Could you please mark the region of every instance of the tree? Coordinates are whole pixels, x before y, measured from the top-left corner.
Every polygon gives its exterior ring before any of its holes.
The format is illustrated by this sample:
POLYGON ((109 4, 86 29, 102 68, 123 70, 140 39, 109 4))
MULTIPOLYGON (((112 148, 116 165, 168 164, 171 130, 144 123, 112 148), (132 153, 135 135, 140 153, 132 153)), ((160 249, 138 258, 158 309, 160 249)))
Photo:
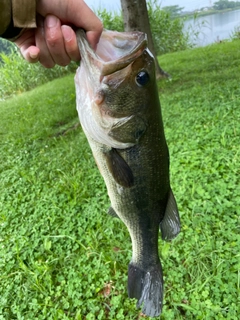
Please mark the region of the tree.
POLYGON ((233 9, 234 8, 239 7, 239 2, 232 1, 226 0, 220 0, 216 2, 215 2, 213 6, 214 8, 215 9, 220 10, 224 10, 229 8, 233 9))
POLYGON ((125 31, 141 31, 147 34, 148 40, 148 46, 155 58, 156 66, 156 74, 157 78, 170 76, 164 71, 163 71, 158 62, 155 51, 153 41, 149 20, 147 7, 146 0, 121 0, 122 14, 123 12, 124 27, 125 31))
POLYGON ((163 8, 161 9, 169 13, 173 19, 174 18, 180 16, 182 13, 182 9, 183 11, 184 7, 180 7, 179 5, 173 5, 169 6, 161 7, 163 8))

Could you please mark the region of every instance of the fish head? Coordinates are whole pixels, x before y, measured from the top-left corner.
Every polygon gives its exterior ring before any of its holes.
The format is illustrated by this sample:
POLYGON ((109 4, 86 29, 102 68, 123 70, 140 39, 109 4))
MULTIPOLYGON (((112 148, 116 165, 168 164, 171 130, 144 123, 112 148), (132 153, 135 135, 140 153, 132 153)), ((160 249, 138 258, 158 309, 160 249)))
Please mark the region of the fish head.
POLYGON ((75 77, 77 96, 77 106, 81 123, 85 129, 85 133, 89 133, 96 141, 107 144, 112 147, 125 148, 133 145, 139 140, 139 132, 145 131, 146 123, 143 119, 142 114, 147 113, 148 109, 151 104, 152 92, 155 87, 155 65, 154 58, 147 47, 147 41, 146 34, 139 32, 123 32, 109 31, 105 30, 102 34, 96 52, 93 51, 82 34, 78 36, 79 46, 82 58, 81 66, 75 77), (119 132, 122 137, 119 142, 119 132))

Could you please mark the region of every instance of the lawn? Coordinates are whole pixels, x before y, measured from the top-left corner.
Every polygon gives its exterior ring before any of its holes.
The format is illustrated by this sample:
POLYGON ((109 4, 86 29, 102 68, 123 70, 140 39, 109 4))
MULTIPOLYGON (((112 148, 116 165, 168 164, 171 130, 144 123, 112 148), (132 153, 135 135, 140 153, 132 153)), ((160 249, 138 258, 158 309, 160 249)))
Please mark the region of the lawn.
MULTIPOLYGON (((0 320, 44 320, 145 319, 135 307, 135 301, 128 299, 126 289, 128 264, 131 257, 131 240, 122 222, 107 215, 109 202, 104 184, 92 157, 91 152, 77 119, 73 74, 64 78, 53 81, 0 103, 0 148, 1 152, 0 179, 0 320)), ((164 242, 159 238, 159 249, 164 271, 165 285, 164 308, 160 320, 221 319, 238 320, 240 312, 240 87, 240 40, 161 56, 160 61, 162 68, 171 74, 171 78, 158 83, 166 134, 171 156, 171 180, 181 215, 182 231, 173 242, 164 242)))

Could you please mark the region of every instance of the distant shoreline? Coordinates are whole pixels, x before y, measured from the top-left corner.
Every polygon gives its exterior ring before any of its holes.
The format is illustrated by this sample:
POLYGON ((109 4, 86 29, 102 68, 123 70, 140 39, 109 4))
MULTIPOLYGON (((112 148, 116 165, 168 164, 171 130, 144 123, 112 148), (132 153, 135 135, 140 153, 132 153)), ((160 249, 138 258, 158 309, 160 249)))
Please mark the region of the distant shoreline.
POLYGON ((224 10, 219 10, 211 9, 207 11, 201 12, 203 11, 199 11, 188 13, 190 14, 184 14, 180 16, 184 18, 191 19, 197 17, 197 18, 200 17, 206 16, 214 14, 225 13, 227 12, 240 10, 240 6, 238 7, 233 9, 229 8, 224 10))

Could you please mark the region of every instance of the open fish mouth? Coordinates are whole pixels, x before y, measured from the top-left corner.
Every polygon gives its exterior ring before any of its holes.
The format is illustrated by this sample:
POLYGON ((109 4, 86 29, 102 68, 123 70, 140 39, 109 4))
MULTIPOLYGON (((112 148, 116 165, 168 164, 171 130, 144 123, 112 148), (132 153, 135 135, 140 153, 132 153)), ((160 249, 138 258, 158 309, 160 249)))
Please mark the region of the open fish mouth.
POLYGON ((109 75, 126 67, 142 54, 142 52, 146 49, 147 45, 147 38, 146 34, 138 31, 134 32, 121 32, 114 31, 104 30, 99 41, 96 52, 95 53, 88 43, 86 37, 84 30, 80 29, 76 31, 77 35, 78 43, 81 53, 82 61, 85 65, 91 74, 98 74, 101 80, 104 76, 109 75))
POLYGON ((122 69, 128 65, 138 57, 142 54, 143 50, 147 47, 147 39, 146 34, 141 32, 121 33, 116 32, 112 31, 111 32, 103 32, 103 34, 98 45, 97 54, 101 59, 104 63, 102 64, 101 73, 102 76, 105 76, 122 69))

